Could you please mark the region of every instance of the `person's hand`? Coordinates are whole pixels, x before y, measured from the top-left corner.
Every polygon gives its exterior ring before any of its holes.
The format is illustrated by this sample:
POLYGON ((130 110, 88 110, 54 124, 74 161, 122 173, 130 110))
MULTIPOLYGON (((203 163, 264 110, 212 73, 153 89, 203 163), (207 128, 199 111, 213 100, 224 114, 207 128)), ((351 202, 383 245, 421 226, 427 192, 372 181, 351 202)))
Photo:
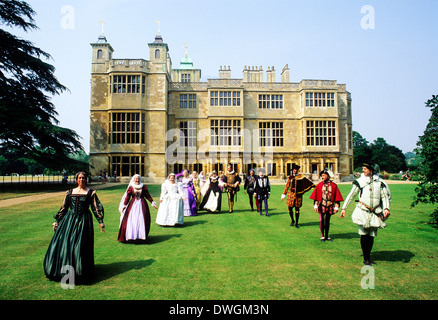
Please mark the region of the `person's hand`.
POLYGON ((340 218, 344 219, 345 217, 346 212, 345 209, 343 209, 340 214, 340 218))
POLYGON ((384 218, 387 219, 390 215, 390 211, 387 209, 385 209, 384 212, 384 218))
MULTIPOLYGON (((158 206, 156 204, 152 206, 155 207, 153 208, 158 209, 158 206)), ((161 201, 160 200, 160 202, 161 202, 161 201)))
POLYGON ((102 233, 106 232, 105 231, 105 227, 104 223, 100 223, 102 224, 99 224, 99 228, 100 228, 102 233))
POLYGON ((53 231, 57 231, 56 230, 58 226, 58 223, 56 222, 52 224, 53 231))

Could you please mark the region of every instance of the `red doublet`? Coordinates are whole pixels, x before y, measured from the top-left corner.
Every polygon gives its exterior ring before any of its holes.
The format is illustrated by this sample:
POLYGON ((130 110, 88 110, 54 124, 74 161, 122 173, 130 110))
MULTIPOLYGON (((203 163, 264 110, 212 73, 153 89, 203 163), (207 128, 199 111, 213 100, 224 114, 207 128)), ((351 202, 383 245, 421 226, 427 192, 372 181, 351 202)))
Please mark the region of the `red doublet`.
MULTIPOLYGON (((336 184, 334 182, 330 181, 332 190, 331 195, 331 199, 329 200, 333 203, 338 202, 340 202, 344 200, 341 193, 338 188, 336 184)), ((321 202, 322 200, 322 190, 324 182, 319 182, 316 187, 312 193, 310 197, 310 199, 321 202)))

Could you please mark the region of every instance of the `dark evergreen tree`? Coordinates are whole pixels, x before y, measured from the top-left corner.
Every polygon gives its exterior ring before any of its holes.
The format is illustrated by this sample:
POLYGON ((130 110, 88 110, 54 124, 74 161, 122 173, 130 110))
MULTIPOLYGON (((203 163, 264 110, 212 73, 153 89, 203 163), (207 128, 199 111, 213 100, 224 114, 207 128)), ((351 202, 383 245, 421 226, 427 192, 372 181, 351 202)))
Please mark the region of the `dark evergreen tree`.
MULTIPOLYGON (((413 207, 419 203, 430 203, 434 205, 438 202, 438 123, 438 95, 434 95, 426 103, 426 107, 431 108, 431 116, 424 132, 417 143, 418 148, 414 150, 420 157, 421 161, 422 161, 418 170, 423 179, 416 189, 416 195, 412 204, 413 207)), ((438 225, 438 208, 435 208, 431 216, 434 224, 438 225)))
MULTIPOLYGON (((67 90, 57 79, 54 74, 55 68, 50 64, 41 59, 51 59, 50 55, 26 40, 21 39, 1 28, 0 30, 0 152, 8 161, 8 165, 13 166, 22 159, 29 159, 47 168, 58 168, 72 162, 68 155, 83 150, 78 134, 73 130, 58 126, 59 122, 56 118, 58 115, 51 100, 51 96, 59 94, 67 90)), ((33 17, 35 13, 31 7, 24 1, 12 0, 0 0, 0 24, 12 28, 16 27, 28 31, 37 29, 33 17)))
POLYGON ((361 168, 363 163, 366 162, 370 161, 371 157, 371 150, 369 146, 369 142, 364 138, 363 138, 361 134, 355 131, 353 131, 353 142, 354 158, 353 162, 354 162, 354 169, 361 168))

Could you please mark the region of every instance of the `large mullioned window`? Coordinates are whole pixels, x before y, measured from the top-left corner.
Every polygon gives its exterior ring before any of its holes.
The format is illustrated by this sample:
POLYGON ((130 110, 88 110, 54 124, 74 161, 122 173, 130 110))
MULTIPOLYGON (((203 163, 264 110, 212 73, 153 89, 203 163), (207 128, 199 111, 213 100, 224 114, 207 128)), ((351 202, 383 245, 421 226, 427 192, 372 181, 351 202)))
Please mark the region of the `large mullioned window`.
POLYGON ((258 98, 259 100, 259 108, 262 109, 283 109, 283 95, 273 94, 259 94, 258 98))
POLYGON ((109 144, 134 144, 145 143, 145 114, 137 112, 115 112, 110 114, 109 129, 109 144))
POLYGON ((241 131, 241 120, 211 120, 211 146, 241 146, 242 142, 241 131))
POLYGON ((238 91, 210 91, 210 106, 239 106, 241 105, 241 101, 240 92, 238 91))
POLYGON ((335 93, 331 92, 306 92, 306 107, 335 107, 335 93))
POLYGON ((259 147, 284 147, 283 128, 283 122, 259 122, 259 147))
POLYGON ((193 108, 191 109, 196 108, 196 104, 197 96, 196 94, 180 94, 180 109, 193 108))
POLYGON ((116 94, 131 93, 140 94, 145 94, 145 80, 146 82, 145 76, 135 75, 113 75, 110 77, 111 81, 111 93, 116 94))
POLYGON ((143 176, 145 175, 144 166, 144 157, 136 156, 111 156, 111 168, 112 170, 111 175, 117 174, 117 176, 132 176, 135 174, 139 174, 143 176))
POLYGON ((306 122, 307 146, 336 146, 336 125, 335 121, 317 120, 310 120, 306 122))
POLYGON ((196 147, 197 143, 196 126, 196 121, 184 121, 180 122, 180 146, 185 147, 196 147))

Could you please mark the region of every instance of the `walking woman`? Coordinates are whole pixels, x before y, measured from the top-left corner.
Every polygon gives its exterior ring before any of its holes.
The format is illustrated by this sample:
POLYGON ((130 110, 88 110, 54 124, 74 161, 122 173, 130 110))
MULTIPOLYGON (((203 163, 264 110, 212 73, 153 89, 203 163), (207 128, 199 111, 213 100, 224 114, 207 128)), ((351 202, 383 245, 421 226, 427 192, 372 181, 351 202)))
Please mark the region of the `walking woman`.
POLYGON ((218 176, 216 172, 217 171, 213 171, 209 178, 208 178, 201 191, 202 195, 203 195, 203 199, 199 206, 199 210, 206 210, 210 213, 220 213, 221 211, 222 192, 220 188, 224 184, 218 176))
POLYGON ((175 177, 181 184, 183 190, 183 194, 184 200, 183 199, 184 211, 184 217, 193 216, 197 216, 197 202, 196 191, 193 182, 193 178, 190 177, 187 169, 184 169, 180 174, 176 174, 175 177))
POLYGON ((151 205, 156 209, 158 209, 157 205, 151 196, 146 186, 141 181, 141 176, 137 174, 132 177, 132 178, 121 200, 119 207, 119 211, 121 214, 120 224, 118 237, 118 241, 125 243, 131 242, 134 243, 145 243, 150 230, 151 217, 148 205, 146 199, 151 202, 151 205))
POLYGON ((78 172, 75 177, 77 187, 67 191, 62 205, 58 212, 54 215, 56 221, 53 225, 54 234, 47 251, 43 262, 45 275, 51 280, 60 281, 65 274, 65 267, 73 268, 75 273, 75 283, 87 282, 91 279, 94 269, 94 236, 93 221, 91 211, 99 223, 101 232, 105 232, 105 226, 103 222, 104 214, 104 209, 97 196, 95 191, 87 187, 87 174, 84 172, 78 172))
POLYGON ((166 181, 162 185, 161 189, 160 202, 161 203, 158 211, 156 219, 156 223, 161 226, 168 226, 183 225, 184 221, 184 209, 183 200, 186 200, 183 196, 183 191, 181 183, 177 182, 175 178, 175 173, 170 173, 166 181))

